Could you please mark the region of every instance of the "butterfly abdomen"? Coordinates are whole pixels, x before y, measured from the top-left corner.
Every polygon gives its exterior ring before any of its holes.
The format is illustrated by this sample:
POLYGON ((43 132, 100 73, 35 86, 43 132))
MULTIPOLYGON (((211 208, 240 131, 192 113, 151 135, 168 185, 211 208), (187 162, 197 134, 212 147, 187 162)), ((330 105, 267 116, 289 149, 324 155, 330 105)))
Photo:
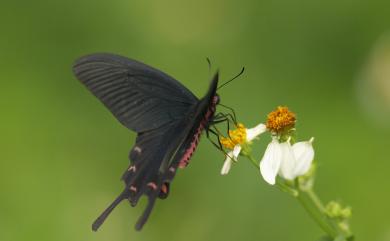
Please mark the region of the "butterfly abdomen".
POLYGON ((218 96, 214 96, 206 112, 200 122, 194 133, 190 137, 190 142, 181 158, 179 162, 179 168, 185 168, 189 163, 190 159, 195 151, 199 143, 200 137, 203 130, 208 127, 208 124, 210 120, 214 114, 216 110, 216 106, 219 98, 218 96))

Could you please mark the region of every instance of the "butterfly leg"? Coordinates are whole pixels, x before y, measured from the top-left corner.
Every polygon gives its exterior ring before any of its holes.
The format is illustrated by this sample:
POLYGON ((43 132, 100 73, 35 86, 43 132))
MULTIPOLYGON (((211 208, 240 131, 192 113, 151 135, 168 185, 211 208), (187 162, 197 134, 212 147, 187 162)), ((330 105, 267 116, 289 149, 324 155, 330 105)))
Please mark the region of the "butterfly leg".
POLYGON ((220 139, 218 133, 217 134, 214 130, 210 129, 207 129, 206 133, 208 133, 210 132, 216 136, 218 141, 218 144, 215 143, 211 138, 209 134, 207 136, 207 137, 218 149, 223 150, 223 147, 220 141, 220 139))
POLYGON ((220 138, 217 132, 212 129, 208 128, 206 128, 206 135, 207 137, 213 145, 217 147, 217 149, 219 149, 223 151, 223 147, 221 143, 220 138), (215 135, 218 141, 218 144, 217 144, 212 140, 210 136, 210 132, 215 135))
POLYGON ((222 123, 220 122, 226 121, 226 117, 222 114, 224 113, 217 113, 210 122, 211 124, 215 124, 222 123))
MULTIPOLYGON (((222 148, 222 144, 220 140, 220 136, 222 135, 218 128, 217 127, 213 125, 212 127, 216 130, 210 129, 210 132, 214 134, 217 138, 219 145, 220 147, 221 145, 221 149, 220 150, 226 155, 224 156, 228 156, 233 159, 233 156, 232 158, 231 154, 226 153, 226 151, 222 148)), ((224 120, 227 122, 228 122, 228 120, 224 120)), ((229 134, 229 138, 231 138, 230 136, 229 134)), ((229 124, 228 125, 229 127, 229 124)))
MULTIPOLYGON (((214 125, 211 127, 214 129, 209 129, 214 131, 212 133, 218 136, 219 139, 219 136, 223 136, 222 132, 214 125)), ((218 122, 221 123, 222 123, 226 121, 225 119, 224 121, 218 122)), ((229 138, 230 136, 228 132, 229 138)))
POLYGON ((227 113, 219 112, 214 116, 213 121, 213 122, 216 121, 216 122, 226 120, 224 119, 229 119, 229 121, 231 121, 235 124, 237 124, 236 119, 235 121, 235 116, 230 113, 227 113))
POLYGON ((235 117, 230 113, 221 113, 221 117, 225 118, 232 122, 232 124, 233 122, 236 127, 238 123, 237 122, 235 119, 235 117))
POLYGON ((220 139, 218 133, 211 129, 209 131, 217 137, 218 143, 217 145, 214 141, 215 140, 212 140, 209 136, 208 138, 211 143, 218 149, 223 152, 225 156, 229 156, 230 158, 234 158, 230 155, 232 154, 229 154, 224 150, 222 145, 220 141, 220 139))
MULTIPOLYGON (((231 140, 230 132, 229 134, 230 126, 230 121, 232 121, 232 120, 228 118, 232 116, 231 115, 222 113, 218 113, 218 115, 217 113, 218 119, 214 119, 212 122, 212 124, 216 124, 222 123, 226 122, 227 126, 227 137, 228 135, 231 140)), ((218 129, 213 125, 213 126, 216 130, 220 134, 222 135, 218 129)), ((233 122, 234 124, 234 121, 233 122)))
MULTIPOLYGON (((229 122, 229 120, 225 117, 223 113, 217 113, 214 117, 209 123, 206 129, 206 133, 208 137, 208 130, 210 129, 210 125, 211 126, 216 129, 216 131, 220 134, 218 135, 222 135, 220 131, 217 129, 215 125, 218 124, 225 122, 229 122)), ((227 134, 230 138, 229 129, 229 124, 228 127, 227 134)))
POLYGON ((228 106, 224 105, 220 103, 219 104, 219 105, 231 111, 232 115, 232 120, 233 120, 235 124, 237 124, 237 120, 236 115, 234 109, 228 106))

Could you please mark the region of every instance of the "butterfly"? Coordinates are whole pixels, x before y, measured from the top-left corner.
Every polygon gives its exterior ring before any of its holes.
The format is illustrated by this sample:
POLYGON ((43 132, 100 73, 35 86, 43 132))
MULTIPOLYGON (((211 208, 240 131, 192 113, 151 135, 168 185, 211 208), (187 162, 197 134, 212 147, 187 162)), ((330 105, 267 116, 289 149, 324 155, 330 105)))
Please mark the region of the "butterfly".
MULTIPOLYGON (((148 203, 143 213, 139 218, 135 226, 135 230, 141 230, 150 215, 157 198, 164 199, 168 197, 171 183, 178 169, 186 167, 198 144, 201 133, 206 130, 207 136, 210 131, 216 135, 218 134, 211 128, 214 124, 223 122, 227 120, 231 114, 215 113, 220 100, 217 92, 219 75, 218 70, 212 79, 206 94, 200 99, 175 79, 156 69, 140 62, 117 55, 105 53, 84 56, 77 60, 73 67, 73 71, 78 80, 107 107, 120 123, 129 129, 137 133, 136 141, 129 154, 130 164, 122 176, 125 188, 92 225, 92 230, 97 231, 114 208, 122 201, 127 199, 134 208, 142 195, 147 196, 148 203)), ((221 144, 212 143, 222 150, 221 144)))

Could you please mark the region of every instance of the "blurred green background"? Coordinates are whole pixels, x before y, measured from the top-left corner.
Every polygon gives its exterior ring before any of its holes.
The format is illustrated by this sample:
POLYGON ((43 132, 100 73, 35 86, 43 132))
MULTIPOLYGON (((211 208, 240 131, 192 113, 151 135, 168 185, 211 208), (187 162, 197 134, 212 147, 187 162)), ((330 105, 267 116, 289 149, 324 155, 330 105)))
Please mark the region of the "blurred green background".
MULTIPOLYGON (((298 114, 298 130, 301 141, 315 136, 316 159, 320 163, 316 189, 325 202, 334 199, 353 206, 352 228, 359 240, 390 241, 389 147, 390 115, 390 2, 385 0, 345 1, 249 1, 198 0, 194 1, 87 1, 18 1, 2 0, 0 4, 0 194, 0 241, 151 240, 187 241, 198 240, 252 240, 313 241, 323 234, 294 199, 267 184, 245 159, 235 165, 229 176, 219 176, 223 156, 204 137, 189 167, 179 172, 173 183, 169 199, 158 202, 150 219, 142 232, 135 232, 133 227, 146 202, 133 209, 125 201, 116 209, 98 233, 91 232, 91 223, 122 189, 120 176, 128 164, 127 156, 136 135, 122 127, 111 115, 72 75, 71 67, 74 60, 83 55, 96 52, 113 52, 143 61, 164 71, 178 79, 198 96, 202 96, 207 88, 210 77, 205 57, 210 57, 215 68, 220 67, 223 81, 232 78, 244 65, 248 69, 243 76, 219 91, 223 103, 235 108, 240 120, 250 127, 264 121, 267 113, 279 105, 287 105, 298 114)), ((260 159, 269 137, 265 136, 256 145, 256 156, 260 159)))

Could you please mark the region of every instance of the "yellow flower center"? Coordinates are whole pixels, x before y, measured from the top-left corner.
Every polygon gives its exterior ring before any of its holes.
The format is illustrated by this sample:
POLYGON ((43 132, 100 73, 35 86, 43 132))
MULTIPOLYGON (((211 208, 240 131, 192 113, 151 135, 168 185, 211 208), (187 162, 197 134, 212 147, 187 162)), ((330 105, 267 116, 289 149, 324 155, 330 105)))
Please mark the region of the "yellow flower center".
POLYGON ((267 129, 274 132, 278 133, 283 132, 292 128, 295 126, 296 118, 295 113, 291 112, 287 107, 278 106, 277 109, 268 114, 268 116, 266 124, 267 129))
POLYGON ((240 123, 237 124, 237 129, 235 130, 229 130, 229 136, 227 137, 220 136, 220 141, 222 145, 226 148, 230 149, 234 149, 234 146, 238 144, 243 144, 246 140, 246 129, 244 125, 240 123))

